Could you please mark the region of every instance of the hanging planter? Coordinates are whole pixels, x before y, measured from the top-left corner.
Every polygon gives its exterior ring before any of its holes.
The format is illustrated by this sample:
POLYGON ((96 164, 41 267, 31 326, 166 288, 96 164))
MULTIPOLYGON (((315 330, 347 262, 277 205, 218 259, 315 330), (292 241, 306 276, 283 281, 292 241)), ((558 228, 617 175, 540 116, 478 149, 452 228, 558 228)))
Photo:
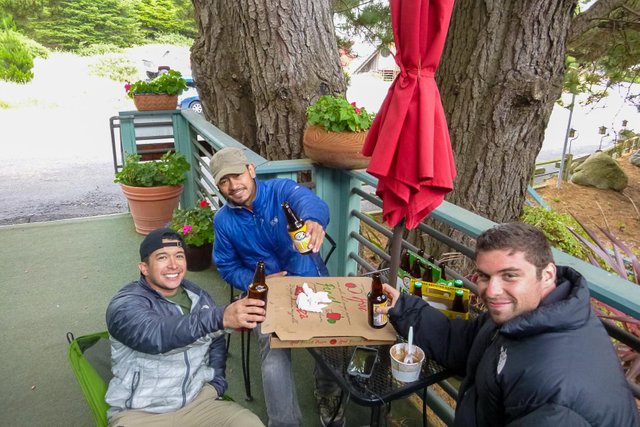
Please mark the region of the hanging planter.
POLYGON ((171 110, 177 108, 177 103, 178 95, 156 94, 136 94, 133 98, 135 107, 139 111, 162 110, 171 110))
POLYGON ((315 162, 327 167, 345 169, 359 169, 366 168, 369 162, 370 158, 363 155, 362 150, 368 131, 356 132, 331 132, 326 130, 319 126, 313 125, 306 128, 304 133, 303 144, 304 151, 306 156, 315 162))
POLYGON ((315 103, 307 108, 307 125, 303 139, 303 147, 306 156, 316 162, 327 167, 346 169, 357 169, 366 168, 370 159, 362 154, 362 150, 368 131, 373 119, 373 114, 368 113, 365 108, 357 107, 355 103, 350 103, 342 96, 321 96, 315 103))

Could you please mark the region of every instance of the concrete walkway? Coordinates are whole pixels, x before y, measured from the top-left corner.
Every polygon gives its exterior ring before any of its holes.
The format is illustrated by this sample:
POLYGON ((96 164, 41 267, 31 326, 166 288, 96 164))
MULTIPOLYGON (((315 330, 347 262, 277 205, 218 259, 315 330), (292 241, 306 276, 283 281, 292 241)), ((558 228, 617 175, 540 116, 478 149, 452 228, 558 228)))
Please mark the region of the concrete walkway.
MULTIPOLYGON (((88 426, 93 424, 92 417, 67 360, 67 342, 65 336, 68 330, 78 336, 106 329, 105 310, 113 294, 126 283, 137 278, 138 247, 143 237, 135 233, 132 221, 128 214, 8 226, 0 226, 0 254, 4 271, 0 282, 0 299, 3 303, 0 319, 3 332, 3 344, 0 348, 0 379, 0 425, 27 426, 88 426)), ((253 402, 245 402, 240 359, 240 334, 232 336, 227 372, 230 385, 228 392, 237 402, 253 411, 266 421, 256 340, 252 341, 251 369, 253 402)), ((304 415, 304 426, 320 425, 313 392, 312 358, 304 349, 296 349, 293 354, 294 366, 301 408, 304 415)), ((206 289, 219 303, 227 303, 230 290, 213 269, 202 272, 188 272, 187 277, 206 289)), ((393 405, 398 420, 389 425, 421 426, 420 415, 412 405, 402 401, 393 405)), ((347 415, 351 426, 367 425, 369 421, 369 410, 350 403, 347 415)))

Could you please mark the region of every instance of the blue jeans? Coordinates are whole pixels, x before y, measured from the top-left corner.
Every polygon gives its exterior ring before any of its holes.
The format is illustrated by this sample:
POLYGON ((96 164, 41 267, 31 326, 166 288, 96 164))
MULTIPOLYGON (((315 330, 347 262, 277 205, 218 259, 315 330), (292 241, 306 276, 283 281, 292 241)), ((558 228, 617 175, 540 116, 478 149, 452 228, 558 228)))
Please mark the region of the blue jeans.
MULTIPOLYGON (((261 369, 264 395, 268 418, 268 427, 277 427, 302 426, 302 421, 291 363, 291 348, 271 348, 269 344, 269 334, 262 334, 260 325, 254 329, 258 339, 261 361, 261 369)), ((336 392, 339 388, 338 384, 323 370, 316 364, 314 372, 316 390, 322 394, 331 394, 336 392)))

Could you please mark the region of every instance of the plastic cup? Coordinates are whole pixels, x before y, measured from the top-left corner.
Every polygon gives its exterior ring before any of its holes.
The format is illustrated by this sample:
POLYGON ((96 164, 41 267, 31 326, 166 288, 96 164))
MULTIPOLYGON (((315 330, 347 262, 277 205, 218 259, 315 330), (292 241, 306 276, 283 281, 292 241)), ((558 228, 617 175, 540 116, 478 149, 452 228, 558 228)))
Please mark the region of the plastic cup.
POLYGON ((412 357, 415 363, 405 363, 404 361, 408 348, 408 344, 404 343, 399 343, 392 346, 390 350, 392 374, 395 379, 402 382, 412 382, 417 380, 420 376, 421 368, 425 358, 424 351, 414 344, 412 357))

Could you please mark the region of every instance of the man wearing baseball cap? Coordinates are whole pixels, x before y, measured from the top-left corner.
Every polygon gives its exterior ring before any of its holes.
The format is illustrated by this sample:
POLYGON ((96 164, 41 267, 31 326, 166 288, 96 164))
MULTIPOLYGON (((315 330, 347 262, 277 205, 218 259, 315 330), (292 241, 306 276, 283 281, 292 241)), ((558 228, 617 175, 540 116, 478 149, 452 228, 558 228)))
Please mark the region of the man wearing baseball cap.
POLYGON ((209 425, 216 420, 225 425, 240 427, 263 425, 259 418, 248 410, 235 403, 220 399, 228 386, 225 377, 226 357, 225 328, 253 328, 264 319, 265 312, 262 301, 244 299, 225 306, 216 306, 208 293, 184 278, 186 270, 186 260, 183 237, 171 229, 161 228, 150 232, 140 245, 140 278, 122 288, 111 301, 107 309, 106 318, 110 336, 113 378, 110 382, 105 399, 110 406, 108 413, 110 426, 146 425, 209 425))
MULTIPOLYGON (((216 152, 209 163, 214 181, 227 202, 216 214, 214 220, 215 235, 214 248, 214 259, 222 278, 233 286, 244 291, 251 282, 257 261, 264 260, 268 277, 287 275, 309 277, 326 276, 328 272, 318 253, 322 244, 329 219, 328 206, 310 190, 289 179, 272 179, 267 181, 257 180, 255 166, 249 162, 242 149, 229 147, 216 152), (295 249, 287 229, 287 221, 282 208, 282 202, 287 202, 304 223, 310 239, 308 247, 312 249, 312 255, 302 255, 295 249)), ((300 426, 301 418, 291 367, 291 349, 269 347, 269 334, 262 334, 259 327, 255 329, 258 338, 262 363, 262 382, 270 426, 300 426)), ((340 427, 344 425, 343 412, 340 396, 340 388, 327 373, 316 367, 315 376, 315 393, 318 403, 322 426, 340 427)))

